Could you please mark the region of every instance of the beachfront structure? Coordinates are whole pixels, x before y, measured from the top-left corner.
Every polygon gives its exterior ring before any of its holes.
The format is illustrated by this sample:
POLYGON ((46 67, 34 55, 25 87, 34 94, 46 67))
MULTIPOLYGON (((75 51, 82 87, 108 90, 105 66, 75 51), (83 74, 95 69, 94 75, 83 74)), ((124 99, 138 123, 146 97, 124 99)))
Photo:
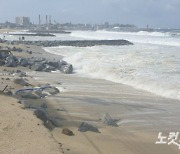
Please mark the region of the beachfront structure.
POLYGON ((16 17, 15 21, 16 19, 16 25, 21 26, 29 26, 30 24, 30 18, 28 17, 16 17))

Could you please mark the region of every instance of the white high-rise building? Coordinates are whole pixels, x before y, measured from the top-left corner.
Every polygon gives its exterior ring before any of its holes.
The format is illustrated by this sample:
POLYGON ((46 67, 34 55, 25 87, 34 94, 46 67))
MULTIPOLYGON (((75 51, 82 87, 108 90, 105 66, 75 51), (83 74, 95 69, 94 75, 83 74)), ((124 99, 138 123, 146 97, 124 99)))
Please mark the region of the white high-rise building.
POLYGON ((15 21, 16 19, 16 24, 20 26, 29 26, 30 24, 30 18, 28 17, 16 17, 15 21))

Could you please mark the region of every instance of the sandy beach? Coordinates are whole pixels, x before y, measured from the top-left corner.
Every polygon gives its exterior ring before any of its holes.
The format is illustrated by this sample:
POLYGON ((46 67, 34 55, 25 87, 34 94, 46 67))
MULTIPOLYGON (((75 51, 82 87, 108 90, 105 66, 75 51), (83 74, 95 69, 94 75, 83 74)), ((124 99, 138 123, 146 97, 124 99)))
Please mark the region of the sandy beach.
MULTIPOLYGON (((42 153, 51 154, 49 153, 57 154, 62 153, 59 143, 57 143, 48 129, 45 128, 41 120, 36 117, 31 110, 25 110, 16 98, 14 98, 11 96, 2 94, 1 92, 0 96, 1 101, 0 118, 0 139, 1 137, 0 146, 0 154, 22 154, 26 153, 29 154, 42 153)), ((11 74, 10 72, 19 70, 24 71, 28 69, 21 67, 12 68, 8 67, 1 67, 0 70, 0 90, 2 91, 8 84, 7 90, 12 90, 12 91, 23 88, 22 86, 14 83, 14 79, 18 77, 17 74, 11 74)), ((27 58, 28 54, 21 52, 23 53, 13 53, 14 55, 27 58)), ((37 84, 31 77, 27 77, 27 80, 33 84, 37 84)), ((9 46, 5 44, 0 45, 2 47, 9 46)), ((23 48, 23 46, 18 46, 23 48)))
MULTIPOLYGON (((1 67, 1 90, 7 84, 11 84, 11 87, 16 89, 21 88, 11 82, 15 76, 8 76, 4 75, 4 69, 10 70, 14 69, 15 70, 20 69, 28 73, 28 79, 33 85, 50 83, 60 89, 60 94, 52 96, 46 98, 48 108, 47 109, 50 116, 57 118, 61 126, 57 127, 50 132, 43 126, 41 121, 34 116, 32 111, 22 109, 20 104, 18 104, 16 99, 2 95, 0 95, 1 101, 0 134, 1 139, 0 144, 0 153, 4 154, 15 153, 36 153, 40 154, 43 153, 52 154, 57 153, 82 154, 146 154, 172 154, 179 153, 179 148, 175 145, 156 145, 155 143, 158 139, 158 133, 161 132, 166 135, 171 132, 178 132, 180 128, 179 120, 180 118, 180 113, 179 109, 180 105, 180 101, 165 98, 121 84, 114 83, 109 81, 78 76, 75 74, 63 74, 59 72, 50 73, 48 72, 35 72, 28 69, 19 67, 13 68, 9 68, 1 67), (102 114, 108 113, 114 118, 120 119, 118 123, 118 127, 114 127, 105 125, 101 122, 102 114), (100 133, 90 132, 85 132, 83 133, 78 131, 79 125, 83 122, 87 122, 95 126, 99 129, 100 133), (61 133, 63 128, 67 128, 73 131, 74 136, 67 136, 61 133), (10 81, 2 80, 2 78, 10 78, 10 81)), ((12 53, 21 57, 44 57, 47 59, 61 59, 62 57, 45 52, 41 47, 20 45, 22 46, 18 46, 24 49, 29 49, 33 51, 32 55, 23 52, 21 53, 12 53)))
POLYGON ((0 146, 0 153, 3 154, 29 154, 42 153, 51 154, 49 153, 55 154, 59 154, 60 152, 60 147, 48 131, 43 125, 41 121, 34 116, 33 115, 31 111, 29 111, 22 109, 20 104, 17 103, 17 100, 6 96, 0 96, 1 101, 0 116, 0 139, 1 137, 0 146))

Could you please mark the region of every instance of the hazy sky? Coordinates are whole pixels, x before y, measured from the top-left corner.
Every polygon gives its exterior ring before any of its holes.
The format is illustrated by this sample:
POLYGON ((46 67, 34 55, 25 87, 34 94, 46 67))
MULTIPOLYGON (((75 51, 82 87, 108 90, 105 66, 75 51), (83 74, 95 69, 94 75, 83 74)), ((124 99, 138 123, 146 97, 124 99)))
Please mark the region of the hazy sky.
POLYGON ((148 23, 151 27, 162 28, 180 28, 180 0, 0 0, 0 22, 9 21, 14 22, 14 18, 17 16, 29 16, 32 22, 38 23, 38 13, 43 17, 43 21, 45 21, 45 14, 51 14, 53 21, 55 20, 61 23, 69 22, 76 23, 103 23, 108 20, 111 23, 134 24, 140 27, 145 27, 148 23))

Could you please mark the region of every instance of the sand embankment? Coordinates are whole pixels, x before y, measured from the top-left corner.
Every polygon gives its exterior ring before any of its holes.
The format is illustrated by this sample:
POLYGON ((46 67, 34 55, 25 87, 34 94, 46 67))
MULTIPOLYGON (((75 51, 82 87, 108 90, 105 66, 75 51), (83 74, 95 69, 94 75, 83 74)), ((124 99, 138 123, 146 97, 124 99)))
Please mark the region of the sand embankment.
POLYGON ((0 140, 0 153, 3 154, 55 154, 59 154, 60 152, 60 148, 46 128, 42 125, 42 122, 33 115, 31 111, 29 111, 22 109, 20 104, 18 104, 16 99, 1 95, 0 96, 0 140))
MULTIPOLYGON (((58 142, 57 143, 48 129, 44 127, 43 122, 36 117, 31 110, 24 110, 22 104, 19 104, 18 100, 11 96, 5 95, 1 93, 0 96, 0 154, 54 154, 58 154, 62 153, 61 147, 58 142)), ((8 85, 7 90, 14 91, 23 88, 22 86, 14 83, 14 78, 20 78, 17 72, 19 70, 26 72, 30 71, 29 69, 22 67, 10 67, 0 66, 0 92, 8 85)), ((26 57, 30 58, 32 56, 25 52, 11 52, 15 55, 19 57, 26 57)), ((34 81, 32 77, 28 76, 22 77, 27 80, 27 82, 33 85, 37 85, 38 83, 34 81)), ((8 47, 12 48, 13 46, 5 44, 0 44, 0 46, 8 47)), ((28 50, 29 48, 20 45, 18 46, 24 50, 28 50)), ((39 54, 40 50, 38 53, 38 50, 34 56, 41 57, 39 54)), ((32 47, 33 51, 36 51, 36 47, 32 47)))
POLYGON ((0 35, 1 33, 5 33, 12 32, 20 31, 22 30, 14 29, 6 29, 2 28, 4 29, 0 29, 0 35))

